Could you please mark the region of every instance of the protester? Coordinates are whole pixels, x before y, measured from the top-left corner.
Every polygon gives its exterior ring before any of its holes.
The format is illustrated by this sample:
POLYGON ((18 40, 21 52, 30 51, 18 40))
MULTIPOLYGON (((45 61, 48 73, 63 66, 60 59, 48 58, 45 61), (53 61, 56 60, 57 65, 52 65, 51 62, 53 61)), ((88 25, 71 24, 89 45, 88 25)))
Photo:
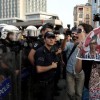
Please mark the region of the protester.
MULTIPOLYGON (((97 36, 99 33, 99 31, 100 29, 98 28, 90 32, 90 33, 87 37, 85 42, 84 40, 84 45, 87 46, 86 44, 88 44, 89 48, 90 47, 86 54, 84 56, 88 58, 85 58, 85 61, 80 55, 80 57, 82 60, 83 61, 79 60, 81 62, 78 62, 82 67, 84 70, 86 76, 85 79, 86 79, 85 82, 85 87, 88 88, 89 94, 88 99, 92 100, 96 100, 100 99, 100 63, 99 56, 99 52, 97 48, 97 46, 99 46, 98 42, 97 41, 97 36), (92 36, 91 34, 92 32, 92 36), (87 65, 89 66, 86 66, 87 65)), ((77 68, 79 67, 77 66, 76 66, 77 68)))
MULTIPOLYGON (((84 94, 86 99, 86 95, 89 100, 88 92, 88 88, 89 80, 91 71, 92 63, 94 62, 87 60, 89 61, 85 60, 77 59, 76 68, 76 72, 79 73, 83 70, 84 70, 85 76, 85 81, 84 86, 86 91, 84 92, 83 90, 83 100, 84 98, 84 94)), ((80 44, 78 46, 80 50, 82 46, 84 41, 85 41, 86 38, 89 33, 89 32, 93 30, 92 26, 84 23, 83 23, 79 25, 78 28, 78 35, 80 44)))
POLYGON ((100 60, 100 55, 98 51, 97 50, 97 40, 96 39, 92 39, 89 44, 89 51, 87 51, 84 55, 84 59, 91 60, 100 60))
POLYGON ((84 82, 84 73, 82 70, 81 72, 77 74, 75 71, 76 57, 78 50, 78 45, 77 47, 78 43, 78 37, 76 33, 73 33, 72 36, 72 41, 67 42, 67 40, 66 36, 62 45, 62 51, 63 49, 66 53, 66 58, 67 58, 66 62, 67 60, 66 67, 66 85, 67 89, 66 89, 68 96, 68 98, 66 99, 71 100, 81 100, 82 98, 82 93, 84 82))

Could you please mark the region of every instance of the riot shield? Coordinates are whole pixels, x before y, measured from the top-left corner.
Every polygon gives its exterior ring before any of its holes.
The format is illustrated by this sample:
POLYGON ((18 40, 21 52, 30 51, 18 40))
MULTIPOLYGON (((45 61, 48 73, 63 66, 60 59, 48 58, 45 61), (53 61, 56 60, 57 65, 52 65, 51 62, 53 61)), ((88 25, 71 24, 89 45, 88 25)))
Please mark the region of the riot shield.
POLYGON ((16 87, 14 83, 16 83, 15 76, 15 66, 16 68, 15 63, 15 53, 13 52, 6 52, 8 53, 4 53, 0 54, 0 99, 3 100, 16 100, 16 87))

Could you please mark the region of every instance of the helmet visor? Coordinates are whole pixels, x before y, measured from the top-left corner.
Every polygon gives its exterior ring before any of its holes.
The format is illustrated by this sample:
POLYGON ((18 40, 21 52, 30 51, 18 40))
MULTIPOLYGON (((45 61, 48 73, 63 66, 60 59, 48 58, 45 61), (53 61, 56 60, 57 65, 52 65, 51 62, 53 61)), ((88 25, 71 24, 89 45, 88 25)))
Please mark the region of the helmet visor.
POLYGON ((14 41, 18 41, 20 38, 21 37, 21 33, 17 31, 16 33, 16 31, 14 32, 9 33, 9 36, 10 40, 14 41))
POLYGON ((37 31, 33 30, 25 30, 25 34, 24 32, 25 36, 30 37, 37 37, 38 36, 37 31))

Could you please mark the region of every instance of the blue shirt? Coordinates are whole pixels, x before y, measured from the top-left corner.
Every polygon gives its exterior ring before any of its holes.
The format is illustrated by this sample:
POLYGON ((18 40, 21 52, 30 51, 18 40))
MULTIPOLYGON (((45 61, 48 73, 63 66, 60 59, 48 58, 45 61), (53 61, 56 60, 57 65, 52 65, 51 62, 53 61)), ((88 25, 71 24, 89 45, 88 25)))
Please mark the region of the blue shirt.
MULTIPOLYGON (((76 47, 74 51, 71 55, 67 62, 66 69, 67 71, 73 74, 75 74, 75 70, 76 60, 77 62, 76 56, 78 51, 78 47, 76 47)), ((66 57, 68 58, 69 55, 74 45, 74 43, 72 42, 67 42, 65 48, 64 52, 65 50, 66 52, 66 57)))

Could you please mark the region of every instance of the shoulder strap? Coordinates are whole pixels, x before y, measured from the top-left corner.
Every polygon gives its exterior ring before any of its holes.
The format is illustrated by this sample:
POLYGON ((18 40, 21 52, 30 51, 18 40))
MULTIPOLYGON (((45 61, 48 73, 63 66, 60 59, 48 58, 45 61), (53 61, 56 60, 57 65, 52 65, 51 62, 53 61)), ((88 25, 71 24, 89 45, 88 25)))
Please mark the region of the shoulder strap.
POLYGON ((67 59, 67 61, 68 61, 70 57, 79 43, 76 43, 73 47, 67 59))

